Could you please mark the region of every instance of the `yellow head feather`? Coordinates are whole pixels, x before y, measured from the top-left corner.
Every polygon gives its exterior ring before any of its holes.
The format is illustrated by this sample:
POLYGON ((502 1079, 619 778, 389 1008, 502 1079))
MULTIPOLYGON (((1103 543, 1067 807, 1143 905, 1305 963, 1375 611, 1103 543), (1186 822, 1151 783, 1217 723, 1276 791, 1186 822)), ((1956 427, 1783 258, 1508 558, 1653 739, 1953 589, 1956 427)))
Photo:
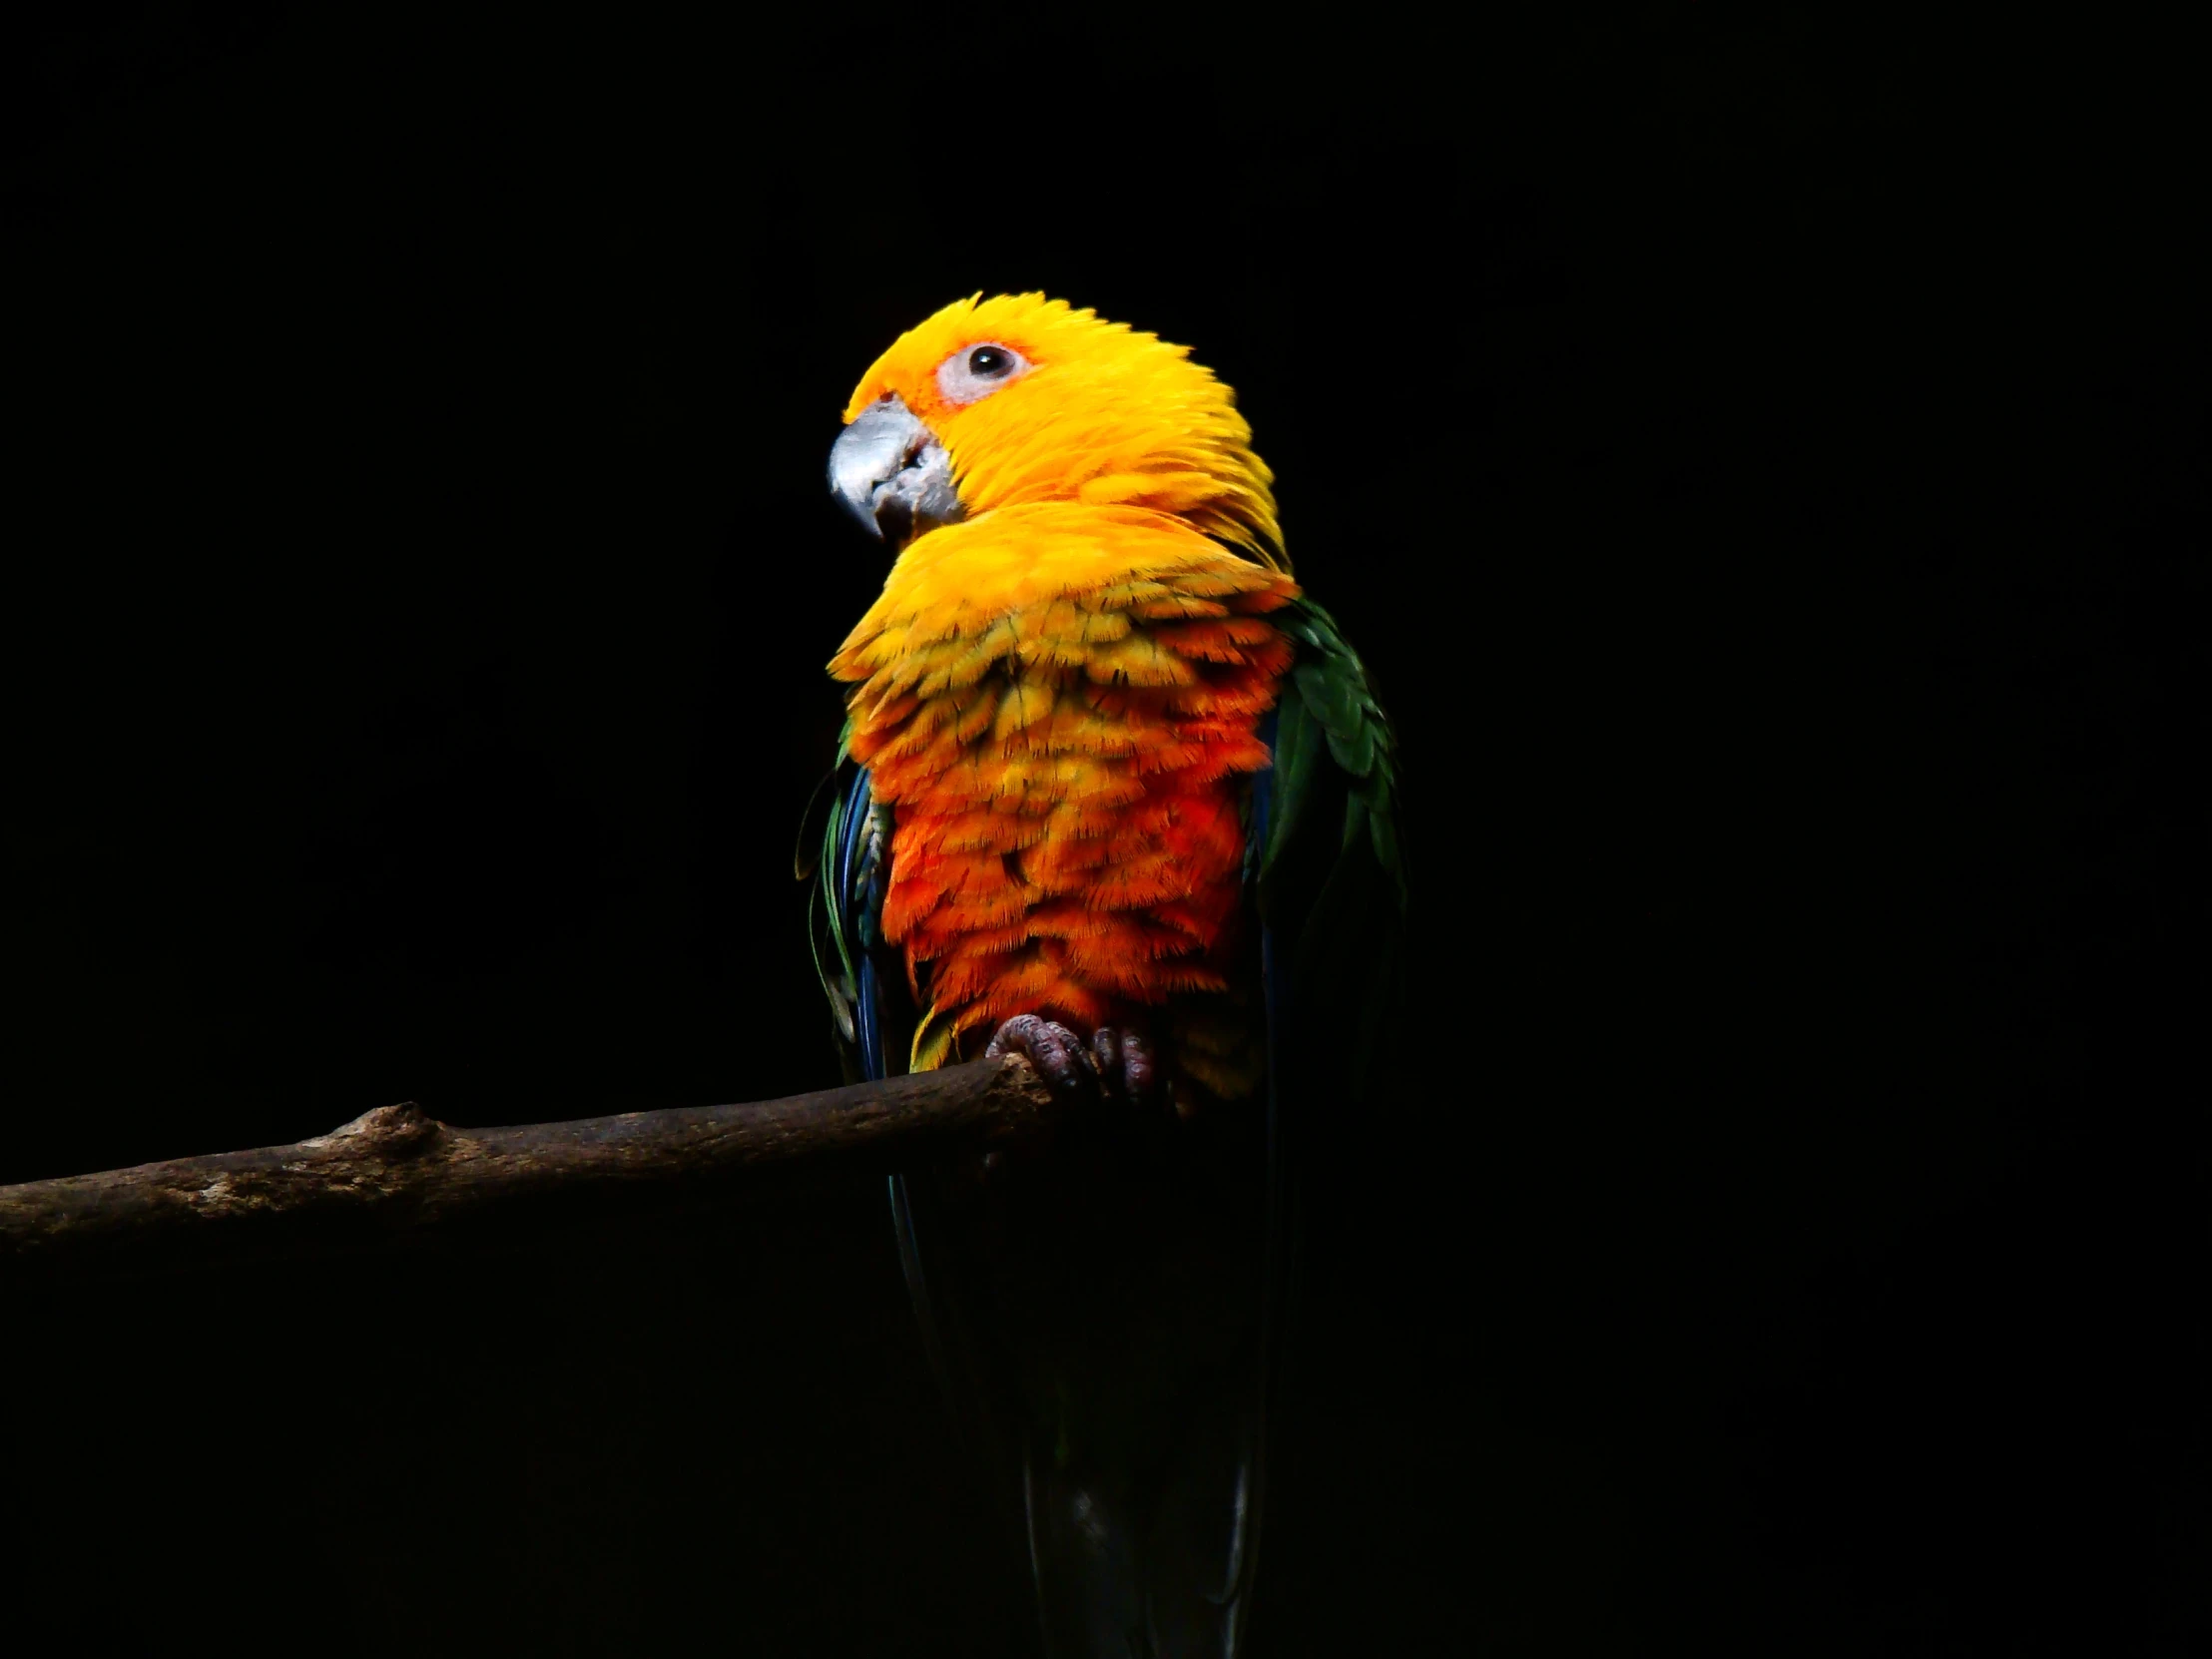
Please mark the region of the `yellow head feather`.
POLYGON ((1138 508, 1169 514, 1275 568, 1285 569, 1270 473, 1251 446, 1251 428, 1235 408, 1233 391, 1180 346, 1037 293, 956 300, 899 337, 863 375, 843 415, 847 423, 877 399, 894 394, 933 431, 950 456, 957 490, 970 518, 1007 506, 1060 500, 1138 508), (1011 347, 1030 365, 1025 372, 972 401, 956 402, 939 386, 939 366, 982 342, 1011 347))

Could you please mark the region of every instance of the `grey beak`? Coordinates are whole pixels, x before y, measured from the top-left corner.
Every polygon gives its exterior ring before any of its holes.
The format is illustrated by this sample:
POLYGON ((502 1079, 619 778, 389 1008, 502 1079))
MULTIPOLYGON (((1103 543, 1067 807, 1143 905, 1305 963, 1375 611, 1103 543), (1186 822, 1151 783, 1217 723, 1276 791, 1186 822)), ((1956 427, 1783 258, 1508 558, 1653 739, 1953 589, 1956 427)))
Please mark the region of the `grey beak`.
POLYGON ((831 448, 828 475, 832 493, 866 529, 895 547, 901 547, 928 530, 960 520, 965 515, 952 481, 949 456, 930 431, 894 394, 869 405, 847 426, 831 448))

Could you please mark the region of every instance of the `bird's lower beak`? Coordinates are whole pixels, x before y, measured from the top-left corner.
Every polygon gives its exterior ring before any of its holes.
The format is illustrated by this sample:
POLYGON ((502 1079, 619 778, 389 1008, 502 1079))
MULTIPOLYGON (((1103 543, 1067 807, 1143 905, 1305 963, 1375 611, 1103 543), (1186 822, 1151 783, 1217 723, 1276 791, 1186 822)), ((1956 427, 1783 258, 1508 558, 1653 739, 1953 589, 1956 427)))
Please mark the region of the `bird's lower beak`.
POLYGON ((952 480, 950 457, 931 431, 893 394, 869 405, 848 424, 831 448, 828 473, 831 491, 865 528, 897 548, 932 529, 960 520, 964 512, 952 480))

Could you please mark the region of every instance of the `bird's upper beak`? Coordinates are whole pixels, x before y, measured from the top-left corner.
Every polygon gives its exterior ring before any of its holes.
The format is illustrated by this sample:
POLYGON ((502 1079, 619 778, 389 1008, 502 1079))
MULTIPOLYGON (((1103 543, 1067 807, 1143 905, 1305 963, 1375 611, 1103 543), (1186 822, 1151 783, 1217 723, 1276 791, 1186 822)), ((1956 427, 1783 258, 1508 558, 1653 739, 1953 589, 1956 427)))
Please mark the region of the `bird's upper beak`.
POLYGON ((831 448, 828 474, 833 495, 872 533, 898 548, 939 525, 957 522, 965 514, 952 480, 950 457, 933 433, 894 395, 888 395, 869 405, 849 423, 831 448))

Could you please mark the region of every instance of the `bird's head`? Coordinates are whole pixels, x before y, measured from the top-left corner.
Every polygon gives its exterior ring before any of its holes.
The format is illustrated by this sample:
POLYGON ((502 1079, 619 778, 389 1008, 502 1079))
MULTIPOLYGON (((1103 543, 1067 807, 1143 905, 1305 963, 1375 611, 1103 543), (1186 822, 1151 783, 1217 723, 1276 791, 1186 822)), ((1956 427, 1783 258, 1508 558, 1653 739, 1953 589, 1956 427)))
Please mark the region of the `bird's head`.
POLYGON ((1179 346, 1032 292, 954 301, 899 337, 864 373, 844 413, 845 429, 831 450, 829 478, 834 495, 873 533, 900 547, 942 525, 1010 506, 1049 501, 1115 504, 1172 514, 1267 565, 1282 565, 1271 472, 1252 450, 1250 427, 1235 408, 1233 392, 1179 346))

